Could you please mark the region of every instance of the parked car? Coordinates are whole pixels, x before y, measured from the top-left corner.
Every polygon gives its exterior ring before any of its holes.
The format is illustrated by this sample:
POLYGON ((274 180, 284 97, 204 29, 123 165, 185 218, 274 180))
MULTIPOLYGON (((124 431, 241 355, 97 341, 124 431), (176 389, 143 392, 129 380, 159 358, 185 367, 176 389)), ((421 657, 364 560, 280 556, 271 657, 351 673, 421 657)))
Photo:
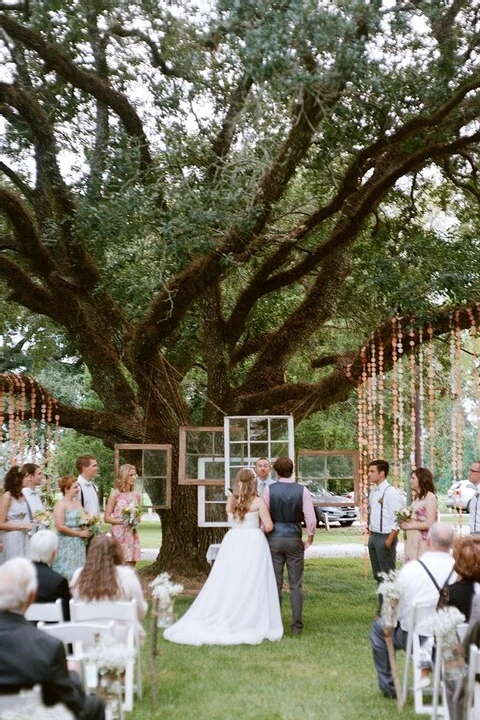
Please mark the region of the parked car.
POLYGON ((468 506, 470 501, 475 494, 476 490, 469 480, 461 480, 453 483, 447 492, 446 506, 449 508, 460 509, 464 512, 468 512, 468 506))
POLYGON ((348 498, 344 496, 338 496, 329 491, 326 492, 318 491, 311 494, 314 503, 328 503, 330 502, 339 503, 339 505, 325 505, 319 506, 315 505, 315 510, 317 518, 317 527, 326 524, 326 518, 328 519, 328 523, 337 522, 343 527, 351 526, 353 522, 359 519, 359 513, 358 508, 350 504, 352 501, 348 498))

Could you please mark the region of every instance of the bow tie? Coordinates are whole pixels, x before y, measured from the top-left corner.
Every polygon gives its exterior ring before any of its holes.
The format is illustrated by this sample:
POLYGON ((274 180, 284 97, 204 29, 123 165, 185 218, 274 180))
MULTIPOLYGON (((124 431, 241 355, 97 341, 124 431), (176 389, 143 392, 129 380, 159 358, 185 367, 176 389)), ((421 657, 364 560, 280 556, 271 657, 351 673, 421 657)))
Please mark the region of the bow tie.
POLYGON ((93 485, 94 484, 90 481, 85 481, 84 484, 86 487, 92 487, 93 485))

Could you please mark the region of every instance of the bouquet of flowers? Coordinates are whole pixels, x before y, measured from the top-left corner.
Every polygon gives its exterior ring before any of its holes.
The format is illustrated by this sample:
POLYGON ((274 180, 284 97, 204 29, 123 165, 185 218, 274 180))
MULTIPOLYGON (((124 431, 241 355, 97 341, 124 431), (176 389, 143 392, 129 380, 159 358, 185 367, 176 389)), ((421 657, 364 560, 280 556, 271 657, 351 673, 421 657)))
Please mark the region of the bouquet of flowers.
POLYGON ((88 512, 83 512, 80 518, 79 523, 80 527, 85 529, 89 529, 92 535, 100 534, 101 530, 101 519, 100 515, 96 515, 88 512))
POLYGON ((39 510, 34 512, 33 517, 33 522, 39 527, 37 528, 49 529, 51 525, 52 519, 52 515, 50 510, 39 510))
POLYGON ((54 508, 57 501, 57 498, 55 492, 51 491, 50 492, 45 485, 41 487, 39 492, 40 498, 44 507, 48 511, 53 511, 54 508))
MULTIPOLYGON (((412 518, 413 514, 413 511, 411 507, 406 507, 395 511, 395 525, 398 530, 401 523, 405 522, 409 522, 412 518)), ((404 529, 403 534, 403 538, 406 539, 406 532, 404 529)))
POLYGON ((137 532, 138 525, 140 521, 142 513, 142 508, 133 502, 132 501, 129 505, 121 510, 121 519, 123 525, 131 528, 133 534, 136 534, 137 532))

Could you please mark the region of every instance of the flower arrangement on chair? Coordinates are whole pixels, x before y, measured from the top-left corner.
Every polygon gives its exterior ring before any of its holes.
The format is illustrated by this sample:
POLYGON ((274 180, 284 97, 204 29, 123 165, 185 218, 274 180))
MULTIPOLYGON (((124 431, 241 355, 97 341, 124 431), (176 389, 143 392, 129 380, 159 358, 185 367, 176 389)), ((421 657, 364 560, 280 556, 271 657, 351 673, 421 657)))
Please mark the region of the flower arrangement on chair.
POLYGON ((467 667, 464 657, 462 645, 458 632, 458 625, 465 622, 465 617, 456 607, 450 606, 437 610, 430 622, 430 629, 441 649, 444 666, 444 671, 446 678, 453 680, 457 680, 465 676, 467 667))
POLYGON ((184 588, 182 584, 172 582, 170 574, 165 571, 154 578, 150 585, 152 589, 152 597, 154 605, 154 611, 157 616, 157 627, 168 627, 173 624, 173 598, 182 592, 184 588))
POLYGON ((400 571, 393 570, 388 573, 381 573, 382 581, 379 585, 377 592, 382 595, 383 599, 381 613, 384 633, 396 694, 398 710, 403 706, 402 694, 397 669, 395 650, 393 645, 392 632, 397 623, 398 606, 402 595, 402 591, 399 582, 400 571))
POLYGON ((83 660, 86 666, 92 668, 97 678, 97 696, 103 699, 109 710, 110 717, 122 720, 122 678, 125 672, 128 662, 133 656, 133 651, 129 651, 123 644, 104 638, 98 637, 94 646, 83 653, 83 660))

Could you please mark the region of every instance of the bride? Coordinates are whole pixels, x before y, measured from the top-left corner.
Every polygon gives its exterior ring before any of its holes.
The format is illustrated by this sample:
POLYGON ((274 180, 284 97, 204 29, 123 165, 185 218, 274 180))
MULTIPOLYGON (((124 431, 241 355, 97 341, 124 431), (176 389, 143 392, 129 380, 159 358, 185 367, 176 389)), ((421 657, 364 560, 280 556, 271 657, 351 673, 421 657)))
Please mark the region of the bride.
POLYGON ((274 528, 267 505, 256 493, 256 479, 252 470, 242 469, 237 473, 234 492, 227 500, 227 515, 231 527, 224 538, 209 576, 200 593, 182 618, 164 632, 164 637, 171 642, 189 645, 216 644, 220 645, 259 644, 265 639, 273 641, 281 639, 283 632, 278 594, 268 542, 260 526, 260 520, 266 533, 274 528))

